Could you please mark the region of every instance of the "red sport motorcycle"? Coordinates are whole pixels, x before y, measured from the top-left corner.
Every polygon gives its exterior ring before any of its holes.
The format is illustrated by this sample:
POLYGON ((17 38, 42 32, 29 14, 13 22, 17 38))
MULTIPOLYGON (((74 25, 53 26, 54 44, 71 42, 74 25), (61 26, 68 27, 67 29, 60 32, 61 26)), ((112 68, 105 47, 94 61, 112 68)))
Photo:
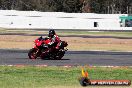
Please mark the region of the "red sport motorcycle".
POLYGON ((60 45, 58 50, 55 49, 56 44, 54 44, 51 46, 49 46, 50 40, 48 37, 43 38, 42 36, 38 38, 34 41, 35 44, 33 48, 29 50, 28 57, 29 55, 29 59, 35 59, 39 57, 42 59, 59 59, 57 60, 62 59, 63 55, 64 57, 65 51, 69 50, 66 48, 68 45, 66 41, 61 41, 60 45))

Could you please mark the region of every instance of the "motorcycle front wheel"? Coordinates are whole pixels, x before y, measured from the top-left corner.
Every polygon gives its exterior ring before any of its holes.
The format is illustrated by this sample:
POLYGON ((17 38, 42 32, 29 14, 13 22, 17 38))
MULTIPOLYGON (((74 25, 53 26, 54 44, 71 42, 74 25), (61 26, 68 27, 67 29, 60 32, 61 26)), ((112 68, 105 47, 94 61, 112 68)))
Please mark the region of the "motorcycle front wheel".
POLYGON ((37 57, 37 49, 33 48, 31 50, 30 48, 28 55, 30 60, 31 59, 36 59, 37 57))

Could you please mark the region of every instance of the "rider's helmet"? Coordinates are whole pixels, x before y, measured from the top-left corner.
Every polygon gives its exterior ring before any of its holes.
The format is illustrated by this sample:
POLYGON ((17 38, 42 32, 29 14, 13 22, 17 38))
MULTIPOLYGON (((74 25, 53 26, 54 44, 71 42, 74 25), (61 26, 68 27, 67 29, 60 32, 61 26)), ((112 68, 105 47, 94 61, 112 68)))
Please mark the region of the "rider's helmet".
POLYGON ((55 30, 51 29, 50 31, 49 29, 49 35, 47 36, 52 37, 55 35, 55 30))

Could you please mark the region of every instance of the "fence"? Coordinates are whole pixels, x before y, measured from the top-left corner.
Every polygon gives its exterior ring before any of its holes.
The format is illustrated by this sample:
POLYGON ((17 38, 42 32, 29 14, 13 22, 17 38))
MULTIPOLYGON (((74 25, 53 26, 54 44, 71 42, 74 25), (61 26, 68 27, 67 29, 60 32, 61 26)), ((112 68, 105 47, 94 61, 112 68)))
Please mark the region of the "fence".
POLYGON ((103 14, 85 13, 72 13, 54 12, 46 12, 28 11, 24 11, 6 10, 0 10, 0 27, 5 28, 20 28, 25 29, 23 28, 36 29, 51 29, 49 28, 58 29, 69 29, 82 30, 80 29, 89 30, 131 30, 131 27, 120 27, 121 25, 120 20, 121 22, 120 16, 127 16, 127 14, 103 14))

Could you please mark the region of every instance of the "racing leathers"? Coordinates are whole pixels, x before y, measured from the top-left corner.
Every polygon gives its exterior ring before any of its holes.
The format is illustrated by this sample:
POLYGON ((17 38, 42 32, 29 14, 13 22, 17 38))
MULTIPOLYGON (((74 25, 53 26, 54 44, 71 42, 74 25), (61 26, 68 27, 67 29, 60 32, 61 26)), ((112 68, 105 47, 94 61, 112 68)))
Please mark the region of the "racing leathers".
POLYGON ((59 36, 55 34, 54 36, 53 34, 53 37, 48 38, 52 41, 48 44, 50 45, 53 46, 51 45, 55 46, 55 49, 59 49, 61 39, 60 41, 60 38, 58 37, 59 36))

